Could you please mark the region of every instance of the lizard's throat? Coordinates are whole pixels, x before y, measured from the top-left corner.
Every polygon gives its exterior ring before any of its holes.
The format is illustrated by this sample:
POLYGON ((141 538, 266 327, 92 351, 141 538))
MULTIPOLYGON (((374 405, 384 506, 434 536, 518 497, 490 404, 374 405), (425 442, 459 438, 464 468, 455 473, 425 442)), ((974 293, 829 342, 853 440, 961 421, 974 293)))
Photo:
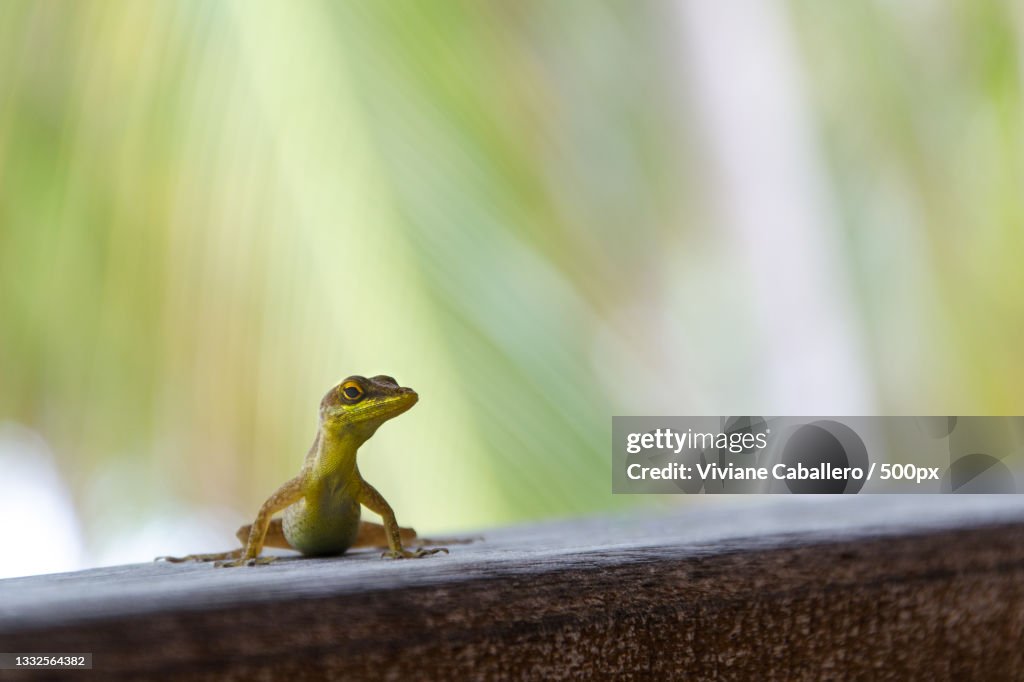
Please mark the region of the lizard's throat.
POLYGON ((336 476, 347 477, 356 469, 356 454, 359 447, 365 442, 366 438, 362 438, 352 434, 341 435, 322 432, 320 440, 320 444, 315 458, 314 466, 322 476, 336 476))

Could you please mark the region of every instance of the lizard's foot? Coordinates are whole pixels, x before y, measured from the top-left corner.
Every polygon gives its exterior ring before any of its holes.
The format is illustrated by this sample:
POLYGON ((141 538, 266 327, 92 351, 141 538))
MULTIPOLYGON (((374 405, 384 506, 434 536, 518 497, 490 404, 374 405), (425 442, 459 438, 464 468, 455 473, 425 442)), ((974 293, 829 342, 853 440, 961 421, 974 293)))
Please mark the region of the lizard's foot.
POLYGON ((214 566, 218 568, 264 565, 270 564, 278 558, 275 556, 261 556, 250 558, 240 558, 229 561, 215 561, 214 566))
POLYGON ((393 550, 389 550, 382 553, 381 558, 403 559, 412 558, 420 558, 442 552, 448 555, 449 551, 446 547, 425 548, 421 547, 414 550, 410 550, 402 549, 397 551, 393 550))

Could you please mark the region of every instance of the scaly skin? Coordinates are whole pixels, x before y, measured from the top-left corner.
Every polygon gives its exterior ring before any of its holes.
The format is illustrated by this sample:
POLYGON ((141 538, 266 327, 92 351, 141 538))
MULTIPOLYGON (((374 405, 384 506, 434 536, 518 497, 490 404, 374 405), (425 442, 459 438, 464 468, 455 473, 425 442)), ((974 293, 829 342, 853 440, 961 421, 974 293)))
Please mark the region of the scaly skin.
POLYGON ((387 543, 388 550, 381 556, 393 558, 417 558, 449 550, 444 547, 405 549, 401 540, 416 538, 415 531, 398 526, 393 510, 380 493, 362 478, 358 470, 356 456, 358 448, 369 439, 384 422, 409 410, 419 399, 411 388, 400 387, 393 378, 381 375, 370 378, 352 375, 327 392, 320 404, 320 424, 316 438, 298 475, 283 485, 263 503, 253 524, 240 528, 238 535, 245 547, 229 552, 160 558, 169 561, 214 561, 218 567, 266 564, 275 558, 259 556, 264 546, 287 547, 308 555, 338 555, 353 547, 387 543), (360 521, 361 505, 382 516, 384 525, 360 521), (271 520, 275 513, 284 511, 283 519, 271 520))

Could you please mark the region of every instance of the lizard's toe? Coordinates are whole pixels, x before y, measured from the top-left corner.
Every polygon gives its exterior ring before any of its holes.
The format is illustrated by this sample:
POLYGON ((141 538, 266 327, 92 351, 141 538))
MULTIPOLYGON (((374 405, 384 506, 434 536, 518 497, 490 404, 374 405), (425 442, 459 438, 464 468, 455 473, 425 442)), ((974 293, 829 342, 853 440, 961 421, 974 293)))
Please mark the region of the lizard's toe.
POLYGON ((416 558, 420 558, 441 552, 448 554, 449 550, 443 547, 431 548, 421 548, 412 551, 403 549, 398 551, 392 550, 387 550, 381 554, 381 558, 403 559, 416 558))

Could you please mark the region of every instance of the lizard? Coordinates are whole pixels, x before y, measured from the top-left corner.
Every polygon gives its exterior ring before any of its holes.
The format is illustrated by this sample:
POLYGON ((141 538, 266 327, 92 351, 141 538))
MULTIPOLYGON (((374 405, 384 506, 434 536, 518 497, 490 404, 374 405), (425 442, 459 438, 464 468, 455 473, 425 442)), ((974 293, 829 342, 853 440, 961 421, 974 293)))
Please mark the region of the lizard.
POLYGON ((393 509, 377 489, 362 478, 357 465, 357 451, 383 423, 407 411, 418 402, 418 395, 413 389, 400 386, 394 378, 384 375, 368 378, 354 374, 327 391, 320 404, 318 431, 299 474, 279 487, 261 506, 253 523, 240 527, 236 535, 244 547, 227 552, 158 558, 169 562, 212 561, 218 568, 272 563, 277 557, 260 555, 265 546, 292 549, 308 556, 341 555, 350 548, 388 545, 382 556, 397 559, 418 558, 449 550, 444 547, 406 549, 402 544, 417 538, 414 529, 399 527, 393 509), (360 520, 362 505, 381 516, 384 525, 360 520))

